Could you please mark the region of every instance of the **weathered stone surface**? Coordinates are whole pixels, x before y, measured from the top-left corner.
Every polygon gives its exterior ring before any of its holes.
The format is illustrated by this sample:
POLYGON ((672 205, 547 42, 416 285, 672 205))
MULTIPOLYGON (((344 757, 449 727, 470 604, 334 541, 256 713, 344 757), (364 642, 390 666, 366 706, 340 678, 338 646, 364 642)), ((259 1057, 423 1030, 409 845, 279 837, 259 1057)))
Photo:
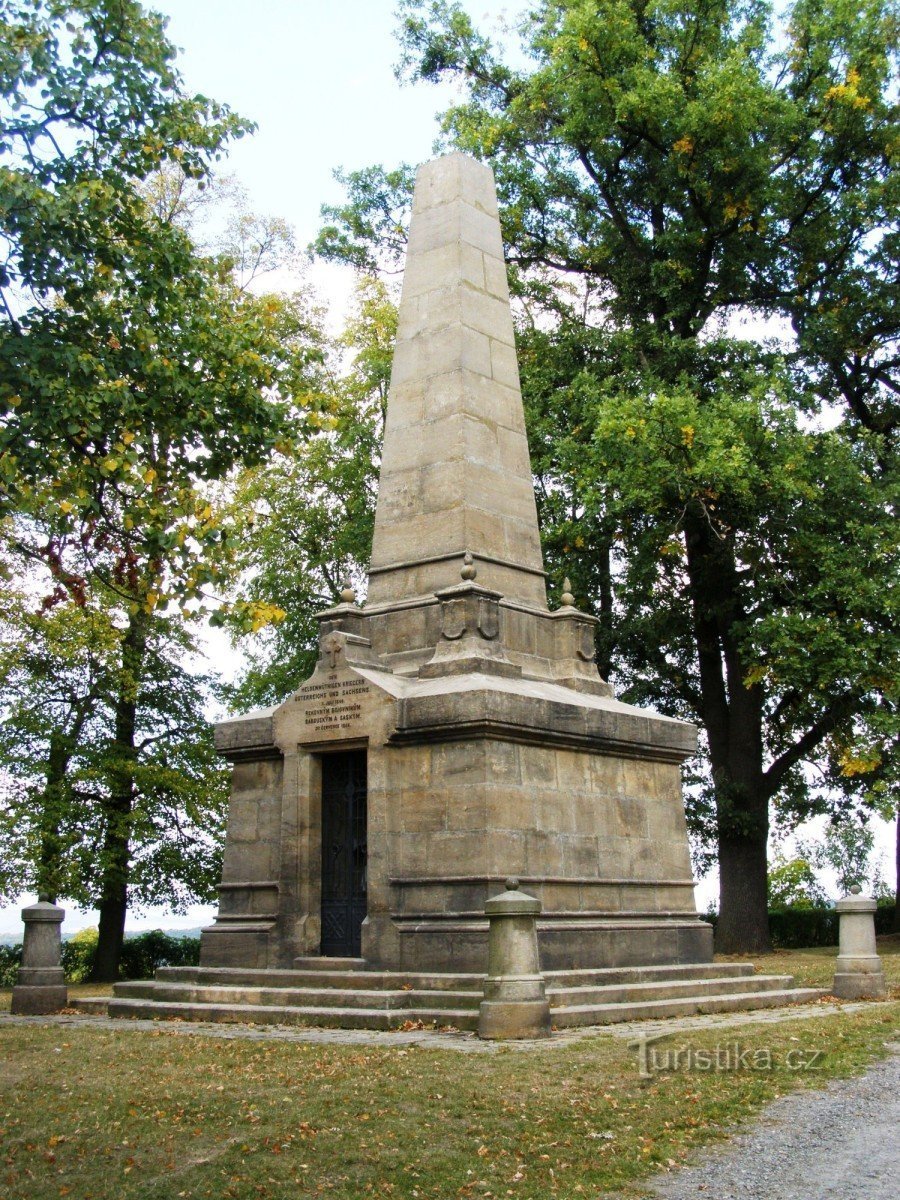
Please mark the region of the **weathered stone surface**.
POLYGON ((368 597, 374 604, 430 594, 457 583, 466 550, 478 561, 479 581, 513 599, 546 610, 546 598, 535 505, 530 473, 496 200, 490 168, 457 153, 424 165, 418 174, 389 400, 368 597))
POLYGON ((11 1013, 19 1015, 41 1015, 56 1011, 67 1005, 67 989, 61 962, 61 926, 66 912, 42 897, 37 903, 21 910, 24 927, 22 962, 11 998, 11 1013))
POLYGON ((876 998, 886 995, 887 988, 881 960, 877 953, 874 920, 877 903, 873 898, 855 894, 838 901, 835 907, 839 915, 839 950, 832 990, 834 995, 845 999, 876 998))
POLYGON ((484 986, 484 996, 479 1012, 478 1032, 480 1037, 494 1040, 548 1037, 551 1030, 549 1004, 541 971, 535 921, 541 910, 541 902, 519 890, 519 879, 509 878, 506 882, 506 891, 484 904, 489 923, 488 972, 484 986))

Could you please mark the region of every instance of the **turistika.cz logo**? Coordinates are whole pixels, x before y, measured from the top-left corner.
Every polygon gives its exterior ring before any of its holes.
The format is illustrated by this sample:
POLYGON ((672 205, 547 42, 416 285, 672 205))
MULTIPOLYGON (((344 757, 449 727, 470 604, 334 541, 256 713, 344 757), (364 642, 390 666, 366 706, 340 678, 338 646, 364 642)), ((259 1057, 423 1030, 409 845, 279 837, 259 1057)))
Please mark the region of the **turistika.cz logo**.
POLYGON ((824 1065, 825 1051, 808 1048, 798 1048, 780 1052, 764 1046, 746 1046, 736 1040, 711 1047, 698 1047, 688 1044, 662 1046, 657 1044, 668 1034, 660 1034, 652 1036, 642 1035, 628 1043, 628 1047, 637 1052, 639 1074, 643 1079, 667 1072, 732 1072, 743 1071, 766 1072, 782 1069, 793 1072, 822 1069, 824 1065))

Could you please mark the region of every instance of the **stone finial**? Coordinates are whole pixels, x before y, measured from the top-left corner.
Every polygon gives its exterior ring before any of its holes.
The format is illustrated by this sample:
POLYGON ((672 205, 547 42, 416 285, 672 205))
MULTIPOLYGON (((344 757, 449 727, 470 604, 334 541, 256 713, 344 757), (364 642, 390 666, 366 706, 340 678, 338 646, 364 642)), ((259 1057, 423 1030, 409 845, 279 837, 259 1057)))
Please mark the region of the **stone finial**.
POLYGON ((25 1015, 41 1015, 56 1011, 67 1005, 67 991, 61 961, 61 927, 65 914, 63 910, 42 897, 37 903, 22 910, 24 929, 22 962, 11 998, 11 1013, 25 1015))
POLYGON ((485 913, 489 922, 488 971, 479 1012, 478 1035, 487 1039, 545 1038, 551 1033, 549 1004, 540 967, 536 928, 536 920, 541 910, 540 901, 519 891, 519 880, 514 876, 505 880, 506 892, 486 902, 485 913))
POLYGON ((881 959, 877 953, 874 920, 877 904, 874 899, 861 895, 861 887, 856 883, 848 889, 852 894, 838 901, 835 907, 839 917, 839 949, 832 989, 833 995, 846 999, 870 998, 884 996, 887 990, 881 959))
POLYGON ((464 557, 464 564, 460 571, 461 578, 465 581, 471 581, 475 579, 477 575, 477 569, 474 565, 472 553, 466 550, 464 557))
POLYGON ((562 607, 572 607, 576 602, 571 590, 572 585, 569 577, 565 577, 563 581, 563 591, 560 600, 562 607))
POLYGON ((355 604, 357 599, 356 592, 354 587, 350 578, 346 577, 343 583, 342 589, 340 593, 340 598, 343 604, 355 604))

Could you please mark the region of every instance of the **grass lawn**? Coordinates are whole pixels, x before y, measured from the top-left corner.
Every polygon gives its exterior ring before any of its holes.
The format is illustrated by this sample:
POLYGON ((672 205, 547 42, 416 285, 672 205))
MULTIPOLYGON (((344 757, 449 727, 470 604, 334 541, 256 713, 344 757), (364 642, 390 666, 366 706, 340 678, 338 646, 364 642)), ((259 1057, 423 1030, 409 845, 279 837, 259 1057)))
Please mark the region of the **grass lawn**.
MULTIPOLYGON (((752 955, 743 960, 753 962, 757 972, 763 974, 793 974, 796 986, 830 987, 833 980, 838 949, 834 946, 805 949, 780 950, 768 955, 752 955)), ((889 935, 878 939, 877 947, 889 986, 900 987, 900 935, 889 935)), ((742 961, 740 957, 716 956, 716 961, 742 961)))
POLYGON ((770 1069, 678 1070, 640 1079, 635 1052, 621 1039, 599 1036, 528 1050, 510 1046, 483 1053, 409 1046, 320 1045, 176 1036, 163 1025, 151 1033, 49 1025, 0 1026, 0 1194, 7 1200, 216 1197, 233 1198, 325 1196, 349 1200, 365 1197, 520 1197, 593 1197, 622 1188, 637 1190, 646 1174, 677 1163, 782 1092, 857 1072, 884 1052, 884 1042, 899 1034, 900 1001, 834 1016, 672 1036, 665 1044, 715 1052, 716 1046, 769 1051, 770 1069), (804 1061, 823 1051, 813 1070, 790 1070, 786 1058, 804 1061))

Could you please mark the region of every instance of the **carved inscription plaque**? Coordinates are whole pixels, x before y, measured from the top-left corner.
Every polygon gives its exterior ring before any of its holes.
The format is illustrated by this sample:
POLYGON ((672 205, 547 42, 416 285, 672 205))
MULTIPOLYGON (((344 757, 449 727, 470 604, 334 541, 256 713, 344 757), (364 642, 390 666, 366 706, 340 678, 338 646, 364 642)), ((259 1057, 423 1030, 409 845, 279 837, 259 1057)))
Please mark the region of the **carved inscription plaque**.
POLYGON ((363 680, 355 678, 339 680, 337 675, 331 675, 324 681, 311 684, 303 689, 302 700, 306 705, 304 720, 306 732, 312 736, 321 733, 339 732, 350 729, 362 713, 362 699, 368 692, 368 684, 363 680))

